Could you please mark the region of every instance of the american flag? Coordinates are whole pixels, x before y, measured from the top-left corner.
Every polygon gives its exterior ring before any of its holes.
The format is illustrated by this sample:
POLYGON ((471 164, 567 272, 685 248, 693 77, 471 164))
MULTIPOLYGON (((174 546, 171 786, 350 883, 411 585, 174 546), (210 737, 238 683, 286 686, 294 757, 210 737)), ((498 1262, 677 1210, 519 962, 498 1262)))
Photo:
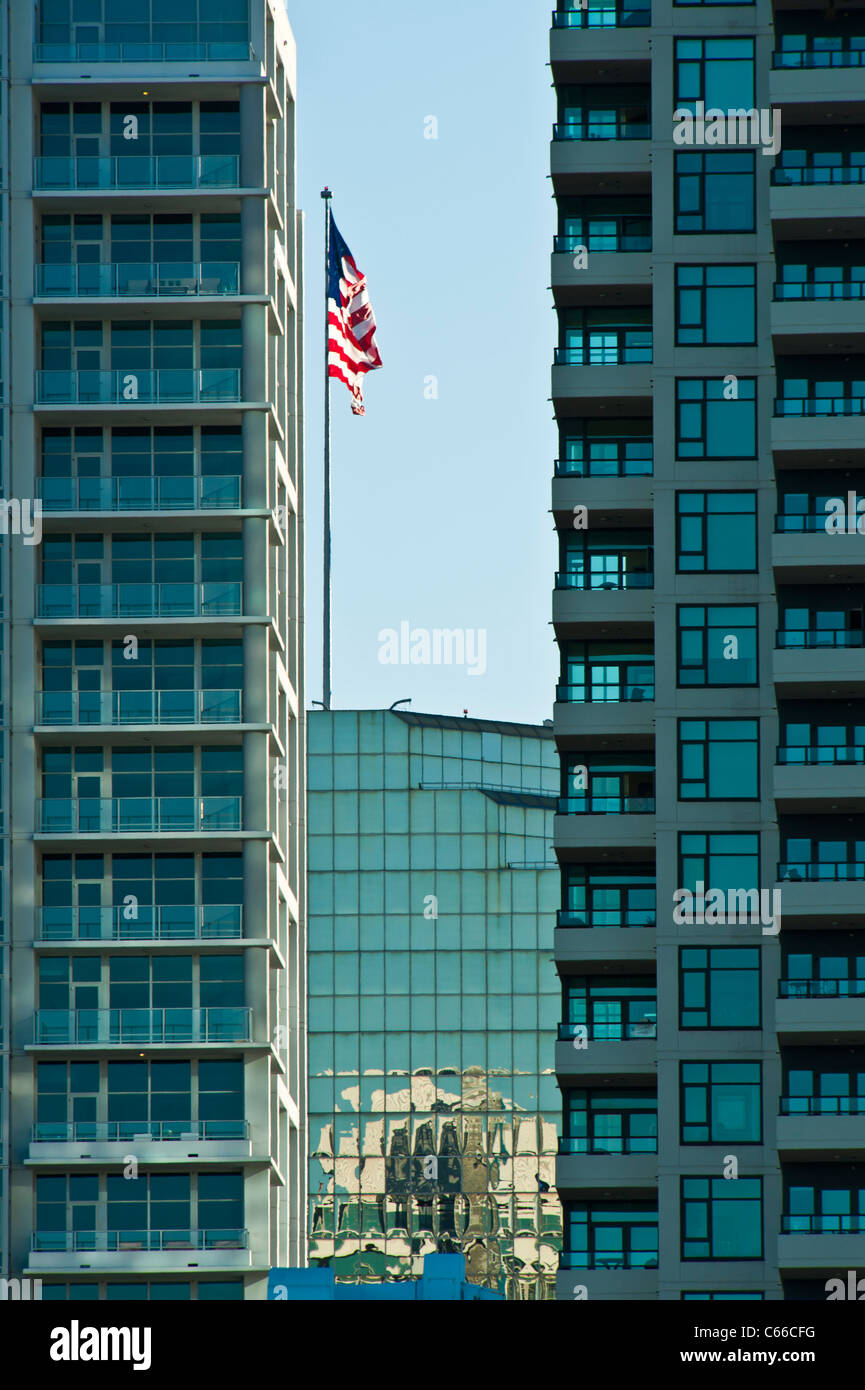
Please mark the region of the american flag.
POLYGON ((375 338, 376 324, 367 289, 366 277, 358 268, 331 215, 328 275, 328 375, 340 379, 348 388, 352 397, 351 409, 355 415, 365 415, 362 393, 362 385, 364 373, 383 366, 375 338))

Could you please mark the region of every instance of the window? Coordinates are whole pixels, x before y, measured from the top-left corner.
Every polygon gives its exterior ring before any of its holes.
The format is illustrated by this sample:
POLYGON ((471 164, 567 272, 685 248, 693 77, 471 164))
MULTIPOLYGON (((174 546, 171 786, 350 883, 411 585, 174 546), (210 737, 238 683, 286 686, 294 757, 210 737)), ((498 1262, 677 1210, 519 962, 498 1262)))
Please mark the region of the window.
POLYGON ((676 496, 677 528, 677 572, 711 572, 720 573, 753 572, 757 570, 757 494, 752 492, 678 492, 676 496))
POLYGON ((755 685, 757 681, 757 609, 754 605, 700 606, 680 605, 677 609, 678 686, 703 686, 755 685))
POLYGON ((755 232, 755 156, 753 152, 727 153, 688 152, 675 154, 675 233, 680 234, 720 232, 755 232))
POLYGON ((650 700, 654 699, 654 659, 652 643, 638 640, 623 640, 619 642, 604 642, 573 641, 562 644, 562 679, 556 696, 560 701, 593 703, 650 700))
POLYGON ((565 1135, 561 1143, 561 1152, 597 1154, 655 1153, 657 1149, 657 1096, 646 1089, 611 1093, 605 1090, 568 1090, 566 1094, 564 1119, 565 1135))
POLYGON ((732 889, 750 889, 758 886, 760 881, 759 848, 759 836, 755 833, 741 834, 728 832, 696 833, 685 832, 679 834, 679 884, 695 894, 698 881, 707 887, 727 892, 732 889))
POLYGON ((843 1233, 862 1234, 865 1230, 865 1186, 859 1165, 790 1164, 784 1171, 785 1203, 782 1230, 787 1233, 843 1233))
POLYGON ((762 1178, 740 1178, 735 1181, 719 1178, 681 1178, 682 1212, 681 1256, 683 1260, 700 1259, 761 1259, 763 1253, 762 1222, 762 1178))
POLYGON ((559 925, 588 926, 595 928, 625 928, 654 927, 656 923, 656 890, 654 874, 648 873, 645 866, 620 866, 615 869, 586 867, 582 865, 565 865, 562 871, 563 914, 566 920, 560 920, 559 925))
POLYGON ((676 457, 681 460, 692 459, 718 460, 755 459, 757 455, 756 412, 756 379, 740 377, 725 385, 724 378, 679 378, 676 382, 676 457))
POLYGON ((761 1028, 760 982, 761 973, 759 948, 718 947, 710 948, 682 947, 680 951, 680 1026, 682 1030, 698 1029, 761 1028))
POLYGON ((738 108, 753 108, 755 100, 754 73, 754 38, 687 38, 675 41, 675 107, 694 112, 696 101, 703 101, 707 109, 714 108, 726 111, 738 108))
POLYGON ((625 1200, 618 1203, 610 1202, 574 1203, 566 1204, 566 1248, 563 1267, 601 1269, 655 1268, 658 1262, 657 1207, 656 1203, 625 1200))
POLYGON ((679 798, 683 800, 757 800, 759 795, 759 720, 716 719, 712 720, 679 720, 679 798))
POLYGON ((756 343, 756 268, 752 265, 678 265, 676 269, 676 344, 681 345, 750 345, 756 343))
POLYGON ((606 978, 600 977, 570 977, 563 980, 563 999, 565 1022, 560 1030, 565 1037, 576 1037, 576 1027, 587 1027, 589 1039, 605 1041, 618 1041, 656 1037, 657 991, 651 976, 606 978))
POLYGON ((762 1143, 761 1102, 761 1063, 706 1062, 684 1062, 680 1064, 680 1111, 682 1144, 762 1143))

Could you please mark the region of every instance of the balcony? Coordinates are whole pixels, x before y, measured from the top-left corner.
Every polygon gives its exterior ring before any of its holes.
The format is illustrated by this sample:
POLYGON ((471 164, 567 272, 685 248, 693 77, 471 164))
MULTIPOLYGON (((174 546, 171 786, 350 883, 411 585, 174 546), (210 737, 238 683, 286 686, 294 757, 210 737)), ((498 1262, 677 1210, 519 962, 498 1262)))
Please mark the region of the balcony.
POLYGON ((780 1274, 791 1274, 806 1271, 821 1275, 838 1277, 840 1272, 850 1269, 856 1270, 862 1259, 863 1242, 861 1233, 833 1231, 805 1230, 797 1226, 794 1230, 791 1223, 809 1220, 805 1218, 783 1216, 782 1231, 778 1238, 777 1259, 780 1274))
MULTIPOLYGON (((861 236, 865 209, 862 197, 862 165, 846 164, 839 151, 836 165, 815 165, 806 159, 801 165, 776 163, 770 174, 770 217, 784 239, 802 239, 827 236, 838 239, 861 236), (820 187, 820 199, 813 197, 814 187, 820 187)), ((789 76, 772 75, 772 86, 782 82, 788 93, 796 83, 802 89, 803 75, 790 72, 789 76)), ((861 71, 853 69, 848 76, 841 73, 842 81, 851 80, 861 87, 861 71)), ((832 73, 833 95, 827 98, 835 108, 834 84, 838 75, 832 73)), ((795 114, 797 120, 808 114, 801 106, 795 114)), ((785 150, 779 158, 783 159, 791 153, 785 150)), ((861 92, 855 99, 861 102, 861 92)))
POLYGON ((841 1156, 858 1158, 865 1149, 865 1097, 858 1096, 802 1097, 781 1098, 781 1112, 776 1121, 776 1144, 781 1158, 802 1161, 819 1161, 841 1156))
POLYGON ((577 1288, 586 1288, 590 1300, 641 1301, 655 1301, 658 1296, 658 1266, 623 1269, 583 1268, 572 1262, 576 1257, 567 1252, 563 1252, 556 1280, 556 1300, 568 1302, 573 1301, 577 1288))
POLYGON ((590 793, 584 796, 571 796, 558 798, 557 813, 561 816, 585 815, 592 816, 605 814, 620 815, 654 814, 655 810, 654 796, 641 795, 590 793))
POLYGON ((236 475, 174 475, 170 476, 119 476, 107 478, 39 477, 35 482, 44 513, 186 511, 237 510, 241 505, 241 477, 236 475))
POLYGON ((862 633, 854 629, 778 630, 777 647, 773 654, 773 679, 779 695, 825 696, 828 690, 833 694, 860 694, 865 680, 865 650, 862 633))
POLYGON ((134 155, 108 156, 38 156, 34 162, 34 189, 38 192, 62 190, 87 191, 177 190, 237 188, 239 184, 239 160, 237 155, 134 155))
POLYGON ((36 372, 35 399, 37 406, 73 405, 84 406, 123 406, 195 404, 241 401, 241 374, 239 368, 179 368, 129 372, 121 370, 85 370, 81 371, 41 370, 36 372))
POLYGON ((610 433, 587 433, 581 437, 572 435, 566 440, 567 456, 555 460, 555 478, 560 479, 595 479, 600 483, 606 480, 626 477, 648 479, 653 475, 653 445, 650 420, 647 434, 638 435, 631 433, 616 435, 613 426, 610 433))
POLYGON ((779 759, 774 770, 773 789, 776 806, 781 810, 816 812, 843 808, 852 811, 865 811, 865 779, 863 775, 865 747, 860 745, 846 748, 813 747, 779 748, 779 759), (838 755, 833 759, 827 757, 831 753, 838 755))
POLYGON ((591 330, 585 334, 584 341, 555 349, 554 367, 596 367, 652 363, 652 328, 644 328, 612 329, 601 331, 591 330))
POLYGON ((73 800, 56 798, 37 800, 37 833, 55 835, 86 834, 162 834, 239 831, 242 826, 242 798, 238 796, 175 796, 171 797, 110 797, 73 800))
POLYGON ((565 122, 555 124, 550 151, 550 168, 555 194, 649 194, 651 187, 651 125, 646 121, 628 122, 621 113, 617 113, 617 120, 608 128, 609 134, 591 136, 589 126, 565 122))
POLYGON ((828 104, 840 121, 845 106, 849 107, 862 101, 862 70, 865 63, 865 40, 853 37, 846 41, 841 36, 809 42, 803 34, 795 47, 788 46, 787 35, 781 35, 781 48, 773 51, 769 85, 771 105, 783 107, 783 120, 807 122, 819 119, 820 110, 828 104))
POLYGON ((554 728, 560 747, 582 748, 587 751, 607 747, 612 737, 622 749, 644 748, 652 741, 654 730, 654 685, 623 686, 620 700, 583 702, 579 694, 585 687, 557 686, 557 702, 554 709, 554 728))
POLYGON ((138 617, 169 618, 236 616, 242 613, 242 583, 209 581, 204 583, 138 584, 85 584, 74 588, 68 585, 52 584, 37 586, 37 618, 41 620, 97 619, 138 617))
MULTIPOLYGON (((650 415, 652 406, 652 376, 650 362, 596 365, 590 368, 555 361, 551 370, 551 394, 556 415, 561 419, 578 415, 586 417, 605 417, 650 415)), ((618 476, 627 476, 629 472, 646 472, 644 468, 624 469, 618 476)))
POLYGON ((650 61, 649 27, 652 21, 649 4, 624 5, 613 0, 586 0, 582 8, 561 6, 553 13, 550 40, 550 56, 555 82, 577 81, 582 77, 591 81, 601 66, 610 80, 628 82, 647 74, 650 61))
POLYGON ((37 933, 39 941, 52 943, 72 941, 148 941, 153 942, 191 940, 237 940, 243 937, 242 905, 181 904, 177 905, 137 905, 134 918, 128 918, 129 908, 122 906, 46 906, 37 911, 37 933))
POLYGON ((560 1139, 555 1169, 555 1185, 560 1196, 576 1197, 583 1195, 604 1199, 610 1197, 643 1197, 655 1195, 657 1188, 657 1155, 655 1150, 647 1152, 644 1148, 634 1151, 612 1152, 596 1146, 591 1152, 563 1150, 562 1145, 574 1142, 586 1144, 587 1140, 571 1141, 560 1139))
POLYGON ((776 285, 770 312, 771 331, 776 351, 780 353, 798 352, 821 353, 831 344, 831 351, 861 353, 865 339, 862 310, 861 283, 839 284, 830 287, 838 291, 832 295, 804 294, 796 295, 788 293, 791 289, 802 290, 827 288, 821 284, 816 285, 805 283, 776 285))
POLYGON ((203 1008, 161 1008, 155 1009, 121 1008, 69 1010, 58 1009, 38 1010, 34 1016, 34 1045, 39 1047, 74 1046, 116 1046, 216 1044, 251 1042, 252 1009, 244 1007, 207 1007, 203 1008))
POLYGON ((149 691, 70 692, 64 691, 39 691, 36 696, 36 725, 49 727, 90 726, 236 724, 242 720, 242 692, 238 690, 153 690, 149 691))
POLYGON ((254 60, 254 53, 248 41, 235 42, 78 42, 62 42, 36 43, 34 47, 33 62, 54 64, 79 63, 109 63, 160 64, 174 62, 246 62, 254 60))
POLYGON ((561 588, 557 586, 553 594, 552 613, 557 637, 561 640, 572 638, 597 638, 616 637, 651 638, 653 630, 653 591, 645 586, 594 590, 589 597, 585 591, 573 587, 561 588))
POLYGON ((119 1121, 103 1123, 77 1121, 66 1123, 41 1122, 33 1126, 28 1157, 30 1164, 85 1162, 122 1163, 132 1143, 139 1163, 183 1163, 191 1160, 241 1160, 251 1155, 248 1121, 242 1119, 234 1121, 119 1121))
POLYGON ((552 28, 557 29, 582 29, 591 31, 651 26, 651 9, 649 4, 639 3, 626 4, 619 0, 585 0, 581 7, 562 6, 556 9, 552 16, 552 28))
MULTIPOLYGON (((651 236, 619 237, 612 235, 607 240, 612 249, 608 251, 593 251, 591 237, 587 244, 588 253, 586 265, 577 268, 575 252, 578 243, 573 236, 556 237, 556 250, 551 259, 551 282, 556 305, 596 304, 611 293, 632 303, 651 302, 651 256, 645 245, 651 246, 651 236), (624 255, 625 250, 635 254, 624 255)), ((621 223, 627 219, 611 219, 610 223, 621 223)))
MULTIPOLYGON (((821 994, 814 997, 779 997, 776 1001, 776 1032, 780 1042, 806 1044, 852 1044, 858 1040, 865 1029, 865 997, 834 997, 821 994)), ((814 981, 816 986, 827 982, 814 981)))
POLYGON ((607 924, 603 926, 562 926, 562 919, 572 915, 560 912, 554 938, 555 961, 560 972, 583 970, 590 972, 603 970, 605 974, 628 973, 647 967, 654 968, 656 959, 656 933, 647 924, 642 923, 643 930, 616 931, 607 924))
POLYGON ((108 1273, 125 1271, 162 1273, 169 1270, 242 1269, 251 1265, 248 1231, 237 1228, 202 1230, 130 1230, 58 1232, 35 1231, 32 1237, 28 1273, 95 1271, 108 1273))
POLYGON ((175 298, 239 295, 240 267, 238 262, 160 262, 155 263, 61 264, 40 264, 36 266, 35 294, 37 298, 55 299, 100 297, 109 298, 175 298))

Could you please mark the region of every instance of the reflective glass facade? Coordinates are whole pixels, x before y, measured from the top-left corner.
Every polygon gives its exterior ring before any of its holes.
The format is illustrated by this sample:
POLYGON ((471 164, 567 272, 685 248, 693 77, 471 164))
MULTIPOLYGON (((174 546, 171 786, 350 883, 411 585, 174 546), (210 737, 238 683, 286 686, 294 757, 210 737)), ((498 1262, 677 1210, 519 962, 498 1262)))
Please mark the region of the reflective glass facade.
POLYGON ((560 987, 551 955, 559 882, 550 848, 559 772, 550 728, 376 710, 309 714, 309 1032, 310 1264, 331 1264, 338 1281, 373 1282, 419 1277, 425 1253, 463 1252, 469 1281, 520 1299, 551 1299, 562 1240, 562 1212, 553 1183, 560 1101, 548 1042, 558 1020, 560 987))

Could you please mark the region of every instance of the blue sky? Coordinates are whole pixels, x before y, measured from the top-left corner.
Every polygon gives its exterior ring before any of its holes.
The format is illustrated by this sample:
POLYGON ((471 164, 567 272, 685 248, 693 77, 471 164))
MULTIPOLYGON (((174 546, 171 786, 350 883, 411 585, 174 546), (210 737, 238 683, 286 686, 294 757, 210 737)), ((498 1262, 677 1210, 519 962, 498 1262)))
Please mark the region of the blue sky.
POLYGON ((323 370, 323 186, 332 187, 334 218, 368 280, 384 367, 366 377, 366 417, 352 417, 346 388, 332 383, 334 661, 333 707, 380 707, 410 696, 413 710, 538 722, 551 716, 557 665, 549 613, 556 558, 548 495, 555 447, 548 378, 556 332, 548 287, 554 210, 547 170, 553 103, 547 60, 550 5, 514 0, 439 0, 434 4, 377 0, 363 7, 340 0, 287 0, 298 47, 299 202, 306 215, 307 704, 321 697, 321 574, 323 370), (465 664, 382 664, 380 634, 407 621, 413 630, 456 629, 486 633, 486 671, 471 676, 465 664), (429 116, 436 118, 438 139, 424 138, 429 116))

